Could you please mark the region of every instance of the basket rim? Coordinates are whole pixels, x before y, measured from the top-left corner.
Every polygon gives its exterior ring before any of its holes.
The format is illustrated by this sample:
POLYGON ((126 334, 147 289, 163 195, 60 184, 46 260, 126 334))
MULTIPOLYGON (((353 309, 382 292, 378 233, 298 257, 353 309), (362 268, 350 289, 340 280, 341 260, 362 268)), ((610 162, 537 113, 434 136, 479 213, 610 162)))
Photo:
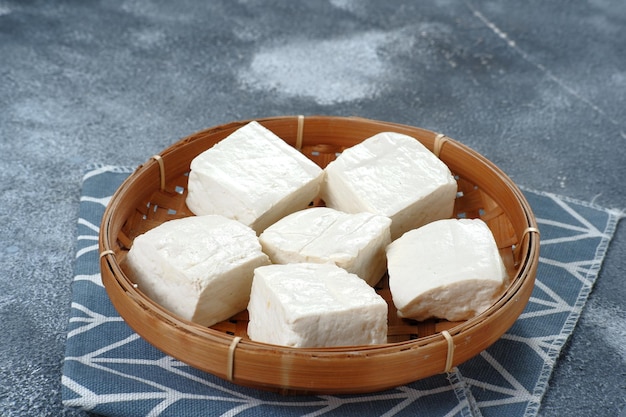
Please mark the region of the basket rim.
MULTIPOLYGON (((120 186, 115 192, 106 208, 101 222, 99 238, 100 254, 100 268, 109 270, 115 279, 115 284, 136 304, 154 317, 183 332, 196 335, 209 342, 224 347, 231 347, 236 337, 215 329, 202 326, 178 317, 151 300, 139 291, 122 269, 116 258, 114 249, 117 238, 113 231, 117 227, 114 218, 122 198, 133 186, 140 175, 159 175, 160 161, 152 158, 145 163, 139 166, 120 186)), ((257 342, 247 338, 236 340, 237 349, 249 349, 260 352, 266 351, 292 355, 314 355, 318 357, 341 357, 353 355, 384 354, 393 354, 433 343, 445 346, 446 342, 439 331, 437 333, 416 339, 382 344, 315 348, 297 348, 257 342)), ((530 275, 534 279, 539 257, 539 237, 537 233, 530 233, 523 236, 520 242, 524 255, 517 268, 517 272, 498 300, 484 312, 447 330, 455 342, 465 333, 498 313, 501 307, 515 299, 530 275)), ((469 154, 481 163, 489 167, 493 174, 512 194, 521 210, 526 227, 538 230, 537 223, 530 206, 519 187, 498 167, 481 154, 451 138, 447 137, 438 151, 442 157, 447 154, 463 152, 469 154)), ((159 156, 165 160, 172 153, 178 151, 176 145, 184 146, 195 141, 200 133, 222 132, 236 129, 254 120, 262 124, 288 119, 296 122, 303 116, 275 116, 271 117, 235 121, 205 129, 189 135, 163 151, 159 156)), ((435 145, 436 133, 422 128, 358 117, 326 116, 307 116, 306 119, 322 119, 331 121, 347 121, 355 123, 375 123, 384 131, 421 131, 427 139, 425 144, 422 137, 418 139, 432 150, 435 145)), ((104 285, 108 292, 110 285, 104 285)))

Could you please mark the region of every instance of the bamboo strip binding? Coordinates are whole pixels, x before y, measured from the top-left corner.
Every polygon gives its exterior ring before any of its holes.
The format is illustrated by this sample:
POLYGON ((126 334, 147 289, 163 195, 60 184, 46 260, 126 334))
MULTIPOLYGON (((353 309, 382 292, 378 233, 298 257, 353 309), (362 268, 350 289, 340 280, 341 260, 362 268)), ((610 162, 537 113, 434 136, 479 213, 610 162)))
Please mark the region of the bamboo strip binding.
POLYGON ((525 229, 520 240, 522 242, 523 242, 526 236, 531 233, 537 233, 538 237, 540 234, 539 229, 535 227, 529 227, 525 229))
MULTIPOLYGON (((510 285, 500 299, 485 313, 466 322, 451 323, 444 321, 411 322, 390 316, 389 342, 384 345, 313 349, 298 349, 267 345, 250 341, 246 333, 247 316, 244 312, 211 328, 204 328, 176 317, 147 298, 136 288, 123 266, 125 255, 135 236, 167 220, 191 215, 185 204, 187 174, 191 159, 249 121, 240 121, 208 129, 185 138, 154 157, 160 167, 155 176, 152 163, 141 167, 122 184, 106 209, 100 229, 100 257, 102 280, 114 306, 130 326, 143 337, 165 352, 190 365, 238 384, 287 393, 358 393, 382 390, 444 372, 474 356, 494 342, 508 329, 523 309, 531 294, 538 261, 539 233, 532 212, 520 191, 506 175, 482 156, 445 135, 414 127, 364 119, 318 116, 287 116, 257 120, 322 167, 335 158, 336 154, 370 136, 383 131, 394 131, 415 137, 446 163, 457 177, 460 191, 455 207, 455 215, 484 218, 493 232, 510 274, 510 285), (454 344, 452 333, 456 340, 472 340, 470 344, 464 343, 454 344)), ((383 282, 379 291, 388 302, 392 302, 383 282)))
POLYGON ((163 158, 159 155, 154 155, 153 154, 152 159, 156 160, 159 166, 160 190, 163 191, 165 190, 165 168, 163 158))
POLYGON ((454 360, 454 350, 455 348, 453 338, 447 330, 443 330, 441 333, 447 343, 447 350, 446 361, 444 371, 445 374, 451 371, 453 366, 454 360))
POLYGON ((443 134, 439 133, 435 138, 433 148, 433 152, 435 156, 439 157, 442 149, 445 144, 447 141, 447 136, 443 134))
POLYGON ((108 255, 111 255, 115 256, 115 252, 113 250, 109 249, 102 251, 99 256, 100 259, 108 255))
POLYGON ((243 338, 238 336, 234 337, 229 347, 228 354, 227 366, 226 379, 231 382, 233 381, 234 365, 235 350, 237 346, 242 339, 243 338))
POLYGON ((304 118, 303 114, 298 116, 298 121, 297 132, 295 148, 298 150, 302 150, 302 144, 304 125, 304 118))

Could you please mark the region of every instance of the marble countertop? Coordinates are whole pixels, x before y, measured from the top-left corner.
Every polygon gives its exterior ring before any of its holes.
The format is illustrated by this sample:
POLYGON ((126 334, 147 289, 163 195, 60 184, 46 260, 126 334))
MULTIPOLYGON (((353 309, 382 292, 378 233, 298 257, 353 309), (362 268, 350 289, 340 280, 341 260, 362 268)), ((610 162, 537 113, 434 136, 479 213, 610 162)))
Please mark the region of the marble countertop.
MULTIPOLYGON (((607 208, 625 211, 626 139, 626 6, 621 0, 567 1, 510 3, 477 0, 432 2, 331 0, 315 2, 248 1, 196 1, 29 2, 0 0, 0 315, 0 414, 8 416, 89 416, 87 412, 62 408, 60 379, 70 298, 76 222, 82 174, 91 163, 136 166, 191 132, 235 120, 289 114, 320 114, 365 117, 419 126, 448 135, 484 154, 523 187, 563 195, 607 208)), ((593 292, 551 378, 539 415, 619 415, 626 407, 626 257, 626 228, 619 224, 593 292)))

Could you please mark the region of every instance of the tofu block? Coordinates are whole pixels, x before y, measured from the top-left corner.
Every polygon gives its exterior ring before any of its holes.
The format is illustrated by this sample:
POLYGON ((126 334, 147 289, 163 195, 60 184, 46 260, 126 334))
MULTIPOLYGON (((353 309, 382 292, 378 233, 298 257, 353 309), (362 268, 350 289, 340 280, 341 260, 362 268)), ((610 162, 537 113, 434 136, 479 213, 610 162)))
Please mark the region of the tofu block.
POLYGON ((371 137, 360 143, 346 150, 325 168, 326 176, 322 186, 321 195, 327 206, 346 212, 355 213, 365 211, 383 215, 392 218, 391 239, 394 240, 405 232, 435 220, 448 218, 452 215, 457 191, 457 184, 448 167, 423 145, 417 140, 409 136, 393 132, 383 132, 371 137))
POLYGON ((386 259, 385 248, 390 242, 390 230, 391 220, 384 216, 365 212, 352 214, 325 207, 314 207, 293 213, 267 228, 259 237, 263 249, 273 263, 282 264, 303 262, 322 263, 332 263, 358 276, 373 287, 382 277, 386 270, 386 259))
POLYGON ((258 234, 271 224, 288 214, 307 207, 312 200, 318 196, 323 176, 323 170, 258 122, 253 121, 237 130, 227 137, 194 158, 191 162, 186 203, 190 210, 196 215, 217 214, 239 221, 255 230, 258 234))
POLYGON ((251 339, 259 342, 292 347, 321 347, 363 345, 386 343, 387 331, 387 303, 375 291, 360 278, 332 264, 297 263, 299 264, 273 265, 260 267, 255 270, 248 309, 249 313, 248 335, 251 339))
POLYGON ((127 265, 133 273, 138 288, 154 301, 178 316, 205 326, 209 326, 224 320, 245 309, 248 303, 254 269, 259 266, 268 265, 270 260, 262 251, 257 235, 252 229, 236 221, 216 215, 190 217, 168 221, 135 238, 126 258, 127 265))
POLYGON ((503 290, 507 277, 506 269, 501 258, 494 238, 488 226, 481 219, 446 219, 430 223, 420 228, 408 232, 387 247, 389 285, 393 301, 400 317, 422 320, 434 317, 454 321, 466 320, 483 312, 494 303, 503 290))

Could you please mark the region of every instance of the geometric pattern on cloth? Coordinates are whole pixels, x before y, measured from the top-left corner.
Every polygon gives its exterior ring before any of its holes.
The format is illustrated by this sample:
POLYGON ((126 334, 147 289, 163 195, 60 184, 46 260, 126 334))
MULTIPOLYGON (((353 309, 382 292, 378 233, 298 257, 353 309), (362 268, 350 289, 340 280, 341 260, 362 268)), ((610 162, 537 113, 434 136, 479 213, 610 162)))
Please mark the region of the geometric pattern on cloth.
POLYGON ((525 189, 525 194, 537 218, 541 232, 541 255, 536 285, 529 304, 510 330, 493 345, 474 358, 445 374, 438 375, 393 389, 371 394, 347 395, 288 396, 238 386, 193 368, 161 352, 134 333, 119 316, 109 300, 100 278, 98 244, 99 224, 105 208, 114 192, 133 169, 111 166, 93 166, 84 175, 77 228, 76 254, 71 306, 62 379, 63 405, 91 411, 104 416, 303 416, 444 416, 448 417, 491 416, 535 416, 559 353, 575 326, 598 272, 621 213, 555 195, 525 189))

